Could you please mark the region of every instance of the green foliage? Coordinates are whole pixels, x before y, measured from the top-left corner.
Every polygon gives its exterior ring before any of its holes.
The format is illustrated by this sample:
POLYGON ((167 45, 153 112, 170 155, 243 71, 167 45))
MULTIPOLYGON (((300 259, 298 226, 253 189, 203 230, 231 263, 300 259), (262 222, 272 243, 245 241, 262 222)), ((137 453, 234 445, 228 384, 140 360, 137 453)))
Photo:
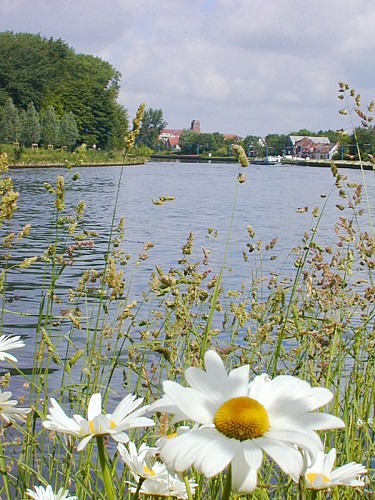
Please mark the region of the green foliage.
POLYGON ((33 144, 38 144, 40 139, 40 125, 39 116, 32 102, 28 106, 26 111, 22 111, 20 117, 20 137, 21 143, 27 147, 29 147, 33 144))
POLYGON ((119 136, 124 136, 128 127, 127 112, 116 101, 119 90, 120 73, 107 62, 89 55, 77 54, 61 40, 47 39, 39 35, 5 32, 0 34, 0 80, 2 88, 0 94, 0 107, 5 105, 7 98, 12 98, 17 109, 26 109, 31 102, 37 111, 43 114, 49 106, 53 106, 58 117, 62 118, 66 113, 72 112, 77 122, 80 142, 95 143, 102 148, 114 143, 119 136))
POLYGON ((261 147, 262 147, 262 141, 261 137, 252 135, 248 135, 243 139, 242 144, 244 149, 248 156, 251 157, 259 156, 259 152, 261 147))
POLYGON ((289 135, 280 134, 270 134, 265 137, 266 146, 268 146, 269 154, 276 155, 284 155, 287 147, 290 141, 289 140, 289 135))
POLYGON ((155 109, 149 108, 144 112, 138 137, 137 142, 138 143, 153 149, 157 148, 158 137, 162 129, 166 127, 167 123, 163 119, 163 114, 161 109, 155 109))
POLYGON ((41 118, 41 143, 46 146, 50 144, 55 145, 59 144, 59 139, 60 125, 58 117, 56 115, 54 107, 49 105, 41 118))
POLYGON ((60 124, 60 142, 62 146, 67 146, 68 150, 72 150, 76 143, 79 137, 79 134, 77 125, 74 114, 71 112, 67 112, 63 117, 60 124))
POLYGON ((1 111, 0 116, 0 142, 11 143, 18 142, 19 138, 20 120, 18 111, 14 104, 12 99, 8 98, 5 103, 1 111))
POLYGON ((183 154, 202 154, 210 152, 214 154, 220 152, 221 148, 222 148, 223 155, 227 154, 228 146, 225 140, 224 135, 217 132, 213 133, 201 133, 191 130, 184 130, 180 136, 179 145, 183 154))

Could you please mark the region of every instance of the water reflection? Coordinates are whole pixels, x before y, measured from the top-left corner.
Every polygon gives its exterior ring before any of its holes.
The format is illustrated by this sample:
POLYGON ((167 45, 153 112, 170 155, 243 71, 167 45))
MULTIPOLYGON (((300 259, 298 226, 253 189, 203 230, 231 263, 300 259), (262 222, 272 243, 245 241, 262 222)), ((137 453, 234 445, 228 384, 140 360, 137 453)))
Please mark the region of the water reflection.
MULTIPOLYGON (((80 178, 73 182, 71 171, 59 169, 29 169, 12 171, 15 189, 20 192, 19 208, 12 222, 12 230, 17 231, 28 222, 32 227, 30 237, 17 246, 13 256, 14 263, 34 255, 41 255, 55 237, 54 199, 43 186, 44 181, 54 185, 58 174, 65 175, 67 213, 81 200, 85 200, 86 208, 82 223, 83 230, 99 232, 94 248, 83 251, 73 267, 67 267, 57 286, 57 293, 63 298, 71 287, 75 287, 83 269, 103 267, 118 188, 117 218, 123 215, 126 220, 123 250, 133 256, 126 269, 131 281, 129 297, 139 297, 146 288, 151 273, 157 264, 166 270, 176 265, 181 255, 181 248, 190 232, 194 233, 194 250, 197 261, 202 259, 202 248, 209 248, 212 271, 220 269, 231 222, 236 193, 238 166, 234 164, 219 164, 149 163, 143 166, 125 168, 115 167, 79 168, 80 178), (134 264, 144 244, 151 240, 155 246, 149 250, 149 258, 135 269, 134 264), (155 206, 152 200, 173 195, 176 200, 155 206), (218 238, 207 239, 207 232, 210 227, 218 230, 218 238)), ((333 226, 339 215, 336 206, 340 201, 330 169, 292 166, 251 166, 246 170, 247 181, 238 188, 230 245, 227 259, 228 269, 224 276, 225 288, 239 288, 242 282, 250 284, 252 275, 261 264, 263 273, 275 272, 287 275, 295 272, 291 248, 300 244, 304 231, 318 223, 311 213, 314 206, 325 210, 319 225, 319 241, 327 246, 335 241, 333 226), (267 243, 274 237, 278 238, 274 253, 277 259, 271 260, 269 256, 261 263, 255 253, 249 254, 247 228, 249 224, 255 229, 255 239, 267 243), (244 263, 243 252, 248 254, 249 262, 244 263), (308 207, 300 214, 299 207, 308 207)), ((39 262, 28 269, 11 271, 7 277, 4 333, 20 334, 32 338, 35 333, 41 299, 44 293, 45 265, 39 262)), ((374 199, 373 172, 366 172, 370 201, 374 199)), ((361 174, 357 171, 345 171, 352 181, 361 182, 361 174)), ((21 366, 29 367, 28 352, 18 354, 21 366)), ((76 340, 78 346, 84 346, 86 332, 81 332, 76 340)))

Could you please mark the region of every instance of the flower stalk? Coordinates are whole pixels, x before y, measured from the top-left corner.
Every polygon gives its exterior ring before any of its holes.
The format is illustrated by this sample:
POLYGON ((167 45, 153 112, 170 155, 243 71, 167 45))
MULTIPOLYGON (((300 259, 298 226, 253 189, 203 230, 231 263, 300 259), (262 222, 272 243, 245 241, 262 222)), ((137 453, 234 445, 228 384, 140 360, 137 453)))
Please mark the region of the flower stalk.
POLYGON ((141 477, 140 476, 137 486, 136 491, 135 491, 133 496, 133 500, 138 500, 140 491, 143 483, 145 480, 145 478, 141 477))
POLYGON ((98 455, 102 473, 102 477, 104 486, 108 500, 116 500, 116 495, 109 466, 106 456, 103 437, 98 435, 96 437, 98 449, 98 455))
POLYGON ((228 500, 230 499, 231 491, 231 483, 232 479, 231 468, 229 465, 228 471, 226 475, 226 478, 223 491, 222 500, 228 500))

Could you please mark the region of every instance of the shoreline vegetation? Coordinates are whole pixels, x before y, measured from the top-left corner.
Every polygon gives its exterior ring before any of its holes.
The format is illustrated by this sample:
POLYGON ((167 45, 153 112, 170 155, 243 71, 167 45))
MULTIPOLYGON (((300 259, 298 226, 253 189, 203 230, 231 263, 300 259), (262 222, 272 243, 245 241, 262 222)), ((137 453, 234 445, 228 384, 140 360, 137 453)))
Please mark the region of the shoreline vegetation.
MULTIPOLYGON (((224 157, 212 157, 205 155, 193 155, 171 154, 162 155, 154 154, 147 156, 137 156, 133 157, 125 156, 121 159, 117 158, 111 161, 107 156, 97 161, 100 153, 96 152, 90 155, 91 160, 83 157, 77 162, 73 153, 63 160, 59 161, 50 161, 33 159, 32 161, 10 162, 8 165, 10 169, 27 168, 62 168, 73 162, 75 167, 118 166, 132 166, 143 165, 150 161, 163 162, 189 162, 212 163, 237 163, 238 159, 234 156, 224 157)), ((324 160, 286 159, 284 162, 281 158, 280 165, 295 165, 312 167, 331 168, 333 162, 338 168, 353 169, 374 170, 374 163, 368 162, 341 160, 330 161, 324 160)), ((256 159, 256 161, 261 161, 261 159, 256 159)), ((250 163, 253 160, 249 158, 250 163)))
MULTIPOLYGON (((0 191, 1 259, 0 288, 1 310, 0 362, 5 369, 0 380, 0 497, 5 500, 32 498, 36 500, 153 500, 164 498, 187 500, 364 500, 375 496, 375 385, 375 240, 372 220, 373 202, 367 193, 367 175, 356 175, 357 183, 331 163, 331 192, 320 197, 300 241, 290 251, 294 263, 287 275, 266 272, 262 263, 278 255, 278 236, 263 242, 250 223, 244 222, 245 244, 241 250, 233 231, 238 217, 243 217, 238 208, 249 163, 242 146, 232 146, 239 165, 233 175, 234 193, 232 207, 228 207, 228 223, 218 228, 207 228, 207 245, 197 248, 192 227, 172 268, 149 268, 149 282, 141 296, 134 296, 131 285, 137 271, 153 250, 154 242, 141 239, 139 255, 133 267, 126 240, 126 214, 118 214, 123 168, 114 187, 114 206, 104 230, 93 226, 83 198, 69 205, 68 189, 80 176, 75 169, 87 159, 82 149, 65 163, 74 169, 43 185, 50 197, 43 207, 49 220, 44 249, 36 251, 31 242, 39 233, 26 220, 15 221, 19 193, 15 192, 6 154, 0 156, 0 191), (13 275, 26 284, 35 275, 35 296, 40 298, 28 330, 14 331, 26 313, 19 302, 18 310, 11 309, 13 275), (238 289, 227 288, 228 256, 234 244, 248 268, 238 289), (332 243, 328 241, 321 225, 332 192, 338 200, 332 220, 332 243), (215 272, 210 249, 223 232, 224 254, 215 272), (28 369, 18 368, 15 355, 22 349, 30 353, 28 369), (85 258, 97 250, 95 263, 90 266, 85 258)), ((142 114, 140 110, 126 139, 126 153, 133 152, 142 114)), ((346 84, 340 83, 340 96, 360 107, 360 96, 346 84)), ((149 207, 156 211, 175 198, 162 196, 149 207)))

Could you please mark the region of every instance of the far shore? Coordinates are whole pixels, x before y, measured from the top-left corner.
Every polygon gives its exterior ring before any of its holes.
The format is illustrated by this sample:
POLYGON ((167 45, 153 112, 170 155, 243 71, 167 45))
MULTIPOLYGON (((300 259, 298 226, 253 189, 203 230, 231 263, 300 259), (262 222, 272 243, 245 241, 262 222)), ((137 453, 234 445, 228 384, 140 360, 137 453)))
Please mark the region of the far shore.
MULTIPOLYGON (((238 163, 237 157, 210 157, 198 155, 158 155, 154 154, 148 159, 143 158, 123 161, 121 162, 116 161, 110 162, 85 162, 74 165, 76 167, 100 167, 123 166, 136 166, 143 165, 149 161, 182 162, 217 163, 238 163)), ((284 159, 275 165, 294 165, 314 167, 331 167, 332 162, 339 168, 343 168, 371 170, 375 170, 375 165, 370 162, 365 162, 341 160, 330 161, 326 160, 284 159)), ((66 163, 55 163, 49 162, 31 163, 21 162, 19 163, 11 163, 8 165, 10 169, 33 168, 63 168, 67 166, 66 163)), ((270 165, 265 164, 266 167, 270 165)))
MULTIPOLYGON (((342 168, 361 169, 361 167, 365 170, 374 170, 375 165, 370 162, 366 162, 342 160, 323 160, 301 159, 286 159, 281 158, 280 165, 294 165, 320 167, 330 167, 333 162, 337 167, 342 168)), ((211 157, 200 155, 188 155, 172 154, 168 155, 154 154, 150 156, 150 160, 161 161, 201 162, 222 163, 234 163, 238 162, 238 158, 233 156, 227 157, 211 157)), ((249 158, 249 161, 255 160, 255 158, 249 158)), ((270 166, 265 164, 264 166, 270 166)))
MULTIPOLYGON (((129 166, 133 166, 144 165, 147 160, 143 159, 134 159, 134 161, 110 162, 102 162, 98 163, 90 162, 85 162, 73 165, 75 167, 92 167, 129 166)), ((30 163, 20 162, 22 163, 11 163, 8 165, 9 169, 32 168, 62 168, 67 167, 67 163, 54 163, 50 162, 30 163)))

